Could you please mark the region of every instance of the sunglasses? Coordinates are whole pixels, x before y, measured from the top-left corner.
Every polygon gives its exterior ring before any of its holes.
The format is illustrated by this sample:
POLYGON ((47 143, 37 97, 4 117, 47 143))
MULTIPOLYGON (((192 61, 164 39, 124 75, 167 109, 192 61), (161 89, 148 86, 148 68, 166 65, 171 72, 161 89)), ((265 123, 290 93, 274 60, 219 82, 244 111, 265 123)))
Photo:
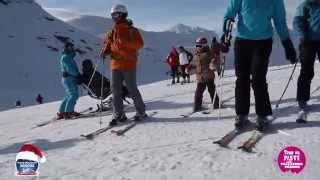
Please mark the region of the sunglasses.
POLYGON ((202 48, 204 46, 202 45, 196 45, 196 48, 202 48))

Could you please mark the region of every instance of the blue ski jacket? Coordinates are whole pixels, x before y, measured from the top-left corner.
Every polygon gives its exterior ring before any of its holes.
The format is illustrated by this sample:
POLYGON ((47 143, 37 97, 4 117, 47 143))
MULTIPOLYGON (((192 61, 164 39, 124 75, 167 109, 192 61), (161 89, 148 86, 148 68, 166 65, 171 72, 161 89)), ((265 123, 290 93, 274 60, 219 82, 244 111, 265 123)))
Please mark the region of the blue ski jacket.
MULTIPOLYGON (((66 73, 71 77, 78 77, 76 76, 80 75, 76 62, 74 61, 75 53, 69 53, 63 52, 63 53, 60 59, 60 64, 62 73, 66 73)), ((66 78, 68 78, 67 76, 66 78)))
MULTIPOLYGON (((261 40, 265 39, 272 38, 273 32, 272 20, 281 40, 285 40, 289 38, 289 34, 288 29, 286 22, 286 13, 283 0, 229 0, 227 10, 224 16, 224 20, 223 24, 225 24, 228 19, 233 19, 238 18, 236 32, 235 36, 240 38, 252 40, 261 40)), ((225 32, 225 29, 222 30, 225 32)))
POLYGON ((309 38, 313 41, 320 42, 320 2, 310 2, 310 0, 305 0, 297 9, 293 24, 294 29, 297 33, 300 38, 304 37, 305 38, 309 38))

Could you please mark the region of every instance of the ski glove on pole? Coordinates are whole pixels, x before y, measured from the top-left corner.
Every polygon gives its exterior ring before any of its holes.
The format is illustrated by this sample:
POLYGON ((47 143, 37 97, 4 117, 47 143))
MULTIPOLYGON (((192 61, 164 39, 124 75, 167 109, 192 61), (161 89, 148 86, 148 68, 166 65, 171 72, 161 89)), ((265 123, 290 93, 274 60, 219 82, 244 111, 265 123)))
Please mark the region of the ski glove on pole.
POLYGON ((297 61, 297 56, 296 51, 291 40, 289 39, 285 39, 287 40, 283 40, 282 43, 283 46, 285 50, 286 59, 292 63, 290 64, 295 64, 297 61))
POLYGON ((220 39, 221 39, 221 52, 226 53, 228 53, 230 48, 230 43, 226 43, 224 42, 225 40, 226 33, 225 35, 224 33, 220 39))

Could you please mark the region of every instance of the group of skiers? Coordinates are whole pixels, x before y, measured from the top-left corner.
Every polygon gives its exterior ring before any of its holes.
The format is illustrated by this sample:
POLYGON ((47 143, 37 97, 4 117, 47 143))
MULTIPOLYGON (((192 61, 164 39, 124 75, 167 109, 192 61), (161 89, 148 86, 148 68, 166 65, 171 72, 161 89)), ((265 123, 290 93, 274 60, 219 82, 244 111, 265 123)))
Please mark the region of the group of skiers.
MULTIPOLYGON (((200 111, 202 107, 202 98, 204 90, 208 88, 214 108, 218 108, 219 99, 215 91, 215 70, 220 74, 220 52, 228 53, 231 43, 224 40, 231 37, 229 23, 237 20, 234 44, 234 61, 236 78, 235 97, 235 128, 244 129, 249 123, 248 117, 250 105, 250 87, 252 87, 254 94, 257 119, 256 123, 257 129, 263 131, 268 127, 268 116, 272 116, 272 111, 266 78, 273 41, 273 31, 272 20, 284 48, 286 58, 291 64, 295 64, 300 58, 301 68, 298 82, 297 99, 299 107, 303 110, 307 110, 307 102, 310 98, 310 86, 314 73, 314 64, 316 55, 320 56, 320 0, 306 0, 298 7, 298 11, 294 19, 294 28, 299 34, 299 57, 297 54, 290 37, 286 19, 285 5, 283 0, 230 0, 223 21, 223 33, 220 44, 215 38, 210 48, 207 38, 201 37, 195 40, 196 50, 194 55, 190 54, 182 47, 172 48, 168 56, 167 61, 171 68, 172 76, 172 84, 179 82, 180 71, 183 78, 182 83, 190 82, 190 71, 195 70, 197 82, 193 111, 200 111)), ((146 108, 136 83, 136 67, 138 59, 138 52, 143 46, 143 40, 138 30, 133 25, 132 21, 128 19, 128 12, 126 6, 119 4, 112 7, 111 16, 114 22, 113 29, 105 34, 104 45, 99 56, 104 59, 109 55, 111 59, 111 88, 113 99, 113 118, 109 125, 115 125, 119 122, 125 122, 127 118, 123 110, 122 89, 125 84, 133 100, 137 112, 135 120, 140 120, 146 117, 146 108)), ((74 107, 78 98, 78 86, 80 74, 74 60, 75 52, 73 44, 67 43, 60 61, 63 78, 63 84, 66 90, 66 96, 60 107, 58 115, 61 119, 80 115, 74 111, 74 107)))
POLYGON ((190 83, 190 75, 187 69, 189 65, 193 58, 193 54, 188 51, 182 46, 178 47, 178 51, 175 47, 172 47, 167 57, 167 62, 170 67, 171 71, 172 80, 171 84, 180 83, 180 76, 182 76, 183 80, 182 79, 181 84, 188 83, 190 83))
MULTIPOLYGON (((119 122, 123 122, 127 120, 127 118, 123 109, 123 95, 124 83, 127 90, 128 90, 136 108, 137 112, 135 116, 135 120, 139 121, 147 116, 144 103, 141 95, 138 89, 136 79, 136 69, 138 58, 138 52, 143 46, 143 40, 138 30, 133 25, 132 21, 127 18, 128 14, 126 6, 119 4, 112 8, 111 12, 111 16, 114 23, 112 30, 106 33, 104 41, 104 46, 100 52, 100 56, 103 60, 109 55, 111 59, 111 84, 113 113, 113 118, 109 125, 114 126, 119 122)), ((79 96, 78 89, 78 85, 83 83, 83 77, 78 69, 74 59, 76 52, 72 43, 66 43, 65 46, 64 51, 60 59, 61 70, 63 75, 62 81, 65 88, 66 95, 57 114, 57 119, 69 119, 82 115, 79 113, 74 111, 75 104, 79 96)))

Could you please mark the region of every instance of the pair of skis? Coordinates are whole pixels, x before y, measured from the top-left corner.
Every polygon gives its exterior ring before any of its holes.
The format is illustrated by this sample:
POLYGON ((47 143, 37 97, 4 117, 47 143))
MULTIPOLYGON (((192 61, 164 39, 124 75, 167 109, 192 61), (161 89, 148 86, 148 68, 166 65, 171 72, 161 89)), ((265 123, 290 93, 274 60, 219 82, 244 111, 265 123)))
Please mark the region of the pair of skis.
MULTIPOLYGON (((213 142, 213 143, 225 148, 228 148, 229 143, 233 140, 238 136, 246 132, 247 132, 251 131, 252 133, 250 137, 247 140, 237 147, 237 148, 242 150, 242 151, 250 153, 254 151, 253 150, 255 146, 266 133, 268 130, 268 129, 261 131, 257 130, 255 124, 251 122, 251 123, 244 128, 240 130, 238 129, 234 129, 218 140, 213 142)), ((276 119, 274 118, 272 118, 272 119, 268 121, 268 126, 271 126, 272 122, 276 119)))
MULTIPOLYGON (((127 132, 136 126, 140 123, 146 120, 151 117, 152 117, 158 113, 157 111, 153 111, 155 112, 151 112, 148 116, 143 119, 139 121, 137 121, 136 122, 135 117, 129 118, 127 122, 129 123, 124 123, 127 125, 121 129, 117 130, 112 130, 111 133, 116 135, 119 136, 123 136, 127 132)), ((113 126, 107 125, 109 126, 103 127, 101 128, 88 134, 81 134, 80 136, 86 139, 91 140, 98 136, 99 135, 105 132, 118 126, 113 126)), ((124 125, 125 124, 120 124, 119 126, 124 125)))
POLYGON ((254 129, 254 125, 255 124, 251 123, 245 128, 240 130, 238 129, 234 129, 229 132, 224 136, 218 140, 213 142, 214 144, 218 144, 220 146, 224 148, 228 148, 228 145, 238 136, 246 132, 248 132, 254 130, 252 136, 246 141, 241 145, 237 147, 239 148, 237 149, 241 149, 246 152, 252 152, 253 149, 255 145, 259 140, 262 137, 260 132, 254 129))
MULTIPOLYGON (((253 149, 255 146, 259 141, 265 135, 268 130, 267 128, 266 130, 262 132, 257 130, 254 130, 250 138, 246 141, 240 146, 239 145, 238 149, 241 149, 246 152, 253 152, 253 149)), ((296 122, 300 124, 304 124, 307 123, 307 119, 308 111, 305 109, 301 109, 296 120, 296 122)), ((269 127, 275 119, 274 117, 273 119, 269 121, 269 127)))
MULTIPOLYGON (((96 116, 97 114, 98 113, 93 113, 89 112, 93 110, 93 108, 91 107, 88 108, 83 110, 79 112, 82 115, 75 117, 72 118, 67 120, 73 120, 81 118, 96 116)), ((45 121, 35 125, 32 129, 45 126, 55 122, 64 121, 64 119, 62 120, 58 120, 57 117, 55 117, 47 121, 45 121)))

